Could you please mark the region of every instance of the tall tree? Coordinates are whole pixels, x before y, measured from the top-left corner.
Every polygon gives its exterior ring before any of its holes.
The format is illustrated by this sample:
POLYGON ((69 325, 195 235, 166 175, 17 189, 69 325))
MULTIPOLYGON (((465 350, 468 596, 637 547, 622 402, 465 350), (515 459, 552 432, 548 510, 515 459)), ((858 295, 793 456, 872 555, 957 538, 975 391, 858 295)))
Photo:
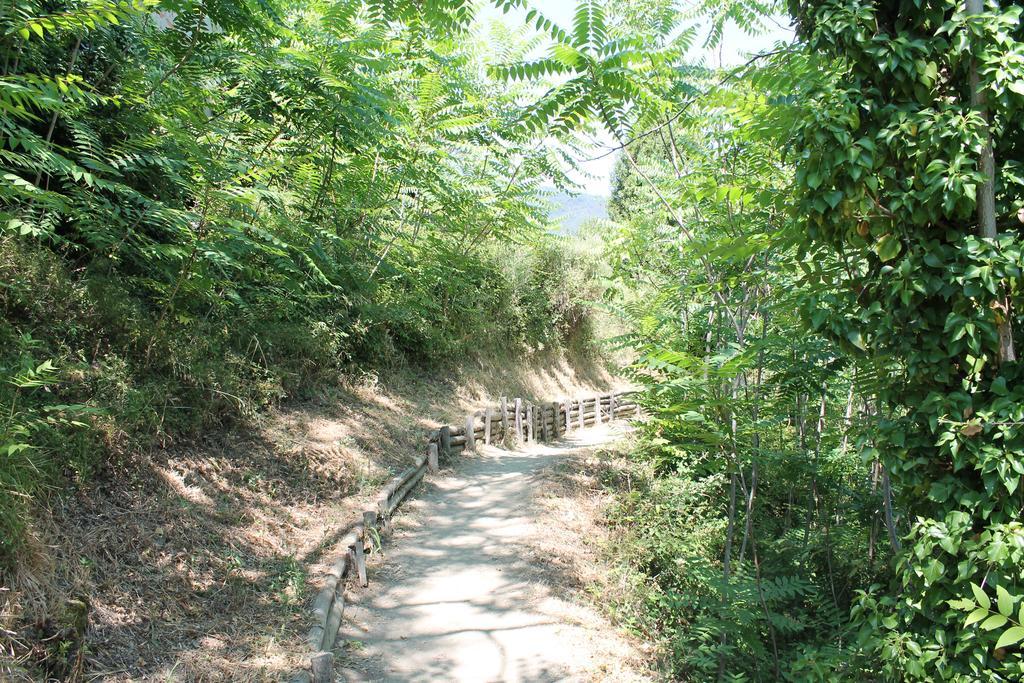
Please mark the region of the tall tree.
POLYGON ((790 3, 799 33, 809 49, 829 60, 834 78, 814 94, 811 114, 799 128, 796 149, 799 214, 806 218, 806 248, 813 254, 835 254, 843 265, 838 292, 814 300, 812 314, 819 328, 868 355, 896 364, 896 374, 881 385, 882 416, 875 436, 882 462, 893 483, 897 506, 911 519, 892 585, 865 592, 858 608, 866 639, 880 652, 890 676, 926 680, 1017 680, 1024 672, 1022 613, 1018 612, 1024 574, 1021 477, 1024 473, 1024 387, 1013 349, 1012 329, 1018 328, 1022 257, 1017 211, 1024 203, 1024 185, 1020 177, 1022 131, 1014 122, 1024 107, 1024 38, 1020 6, 1001 9, 993 2, 856 2, 827 0, 790 3))

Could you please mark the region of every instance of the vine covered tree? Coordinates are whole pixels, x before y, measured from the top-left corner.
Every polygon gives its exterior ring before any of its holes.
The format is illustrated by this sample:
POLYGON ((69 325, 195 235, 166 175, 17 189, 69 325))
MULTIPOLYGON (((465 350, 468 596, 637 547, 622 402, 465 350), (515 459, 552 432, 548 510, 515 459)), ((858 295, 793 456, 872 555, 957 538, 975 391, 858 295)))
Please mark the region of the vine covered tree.
MULTIPOLYGON (((1021 329, 1021 226, 1018 216, 1024 202, 1019 121, 1024 105, 1024 31, 1019 4, 1002 9, 995 2, 854 2, 829 0, 791 3, 800 36, 831 68, 830 79, 813 94, 812 115, 801 124, 796 140, 798 215, 805 217, 807 248, 812 254, 836 254, 843 268, 834 270, 842 286, 812 300, 809 313, 816 327, 844 343, 853 352, 885 360, 893 370, 878 392, 882 412, 875 443, 910 523, 891 587, 867 590, 857 609, 867 641, 880 652, 890 676, 932 680, 1016 680, 1024 674, 1020 643, 1024 638, 1024 527, 1021 523, 1024 465, 1024 382, 1012 339, 1021 329)), ((821 269, 808 273, 810 284, 829 276, 821 269)))

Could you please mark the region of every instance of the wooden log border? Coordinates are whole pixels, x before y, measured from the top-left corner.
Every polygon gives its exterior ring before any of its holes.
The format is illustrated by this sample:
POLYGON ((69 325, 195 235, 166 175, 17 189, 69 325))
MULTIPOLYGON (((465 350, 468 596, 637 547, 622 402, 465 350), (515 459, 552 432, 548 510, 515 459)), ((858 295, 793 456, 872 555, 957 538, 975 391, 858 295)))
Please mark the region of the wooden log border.
POLYGON ((392 516, 427 472, 435 473, 439 458, 450 458, 456 453, 475 450, 478 440, 484 443, 552 441, 587 426, 622 418, 641 418, 642 408, 631 398, 634 392, 615 392, 591 397, 534 404, 521 398, 501 398, 500 404, 467 415, 463 426, 444 425, 428 433, 426 448, 413 465, 391 479, 377 495, 375 509, 366 511, 349 526, 340 544, 344 550, 328 572, 311 605, 312 625, 306 637, 311 651, 308 668, 298 672, 291 679, 292 683, 316 683, 333 680, 333 649, 342 621, 345 605, 345 580, 353 576, 363 587, 368 584, 365 562, 367 544, 390 528, 392 516))

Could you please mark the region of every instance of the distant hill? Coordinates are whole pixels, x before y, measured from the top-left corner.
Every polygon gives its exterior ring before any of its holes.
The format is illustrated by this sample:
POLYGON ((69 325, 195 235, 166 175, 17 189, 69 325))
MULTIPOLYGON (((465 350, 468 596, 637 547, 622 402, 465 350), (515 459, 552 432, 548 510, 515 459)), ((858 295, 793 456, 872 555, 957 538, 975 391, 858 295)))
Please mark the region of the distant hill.
POLYGON ((549 214, 550 221, 561 224, 561 232, 569 234, 576 234, 583 222, 589 219, 604 219, 608 218, 607 209, 607 198, 602 196, 587 194, 573 196, 559 191, 548 198, 552 208, 549 214))

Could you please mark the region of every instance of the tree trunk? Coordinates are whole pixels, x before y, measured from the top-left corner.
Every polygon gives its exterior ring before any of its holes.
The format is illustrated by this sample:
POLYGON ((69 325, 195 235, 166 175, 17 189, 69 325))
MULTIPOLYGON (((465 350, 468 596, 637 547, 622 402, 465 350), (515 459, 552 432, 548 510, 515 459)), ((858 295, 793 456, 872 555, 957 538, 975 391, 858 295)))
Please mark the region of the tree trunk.
POLYGON ((882 469, 882 482, 884 513, 886 525, 892 550, 895 554, 901 550, 901 545, 895 524, 892 501, 891 485, 889 475, 883 464, 882 469))
MULTIPOLYGON (((871 525, 869 533, 869 539, 868 556, 869 564, 873 565, 875 557, 875 549, 878 533, 878 515, 876 510, 871 516, 871 525)), ((871 477, 870 490, 873 498, 877 491, 880 477, 880 462, 876 459, 872 462, 871 469, 871 477)))
POLYGON ((845 453, 848 447, 850 432, 852 428, 853 422, 852 418, 855 392, 856 376, 857 378, 855 367, 848 394, 848 397, 844 414, 844 428, 841 446, 841 451, 845 453))
MULTIPOLYGON (((731 451, 731 461, 732 473, 730 479, 727 529, 723 559, 723 603, 728 604, 730 600, 730 587, 732 552, 735 539, 737 503, 737 472, 740 467, 737 444, 737 419, 733 409, 737 396, 740 380, 740 374, 731 380, 729 409, 730 415, 730 426, 732 438, 731 451)), ((728 633, 724 632, 721 636, 720 644, 722 648, 719 654, 718 679, 723 679, 725 672, 725 655, 724 648, 728 642, 728 633)), ((742 344, 742 334, 738 342, 742 344)))
MULTIPOLYGON (((727 534, 723 559, 723 569, 724 589, 723 602, 728 603, 729 584, 731 573, 731 555, 735 532, 736 500, 737 478, 735 470, 731 475, 729 491, 729 502, 727 534)), ((728 632, 722 632, 719 646, 723 649, 719 652, 718 673, 718 680, 724 679, 726 662, 724 648, 728 642, 728 632)))
MULTIPOLYGON (((79 54, 82 40, 79 35, 73 47, 69 64, 65 74, 66 78, 70 76, 76 64, 79 54)), ((48 128, 45 140, 47 147, 51 143, 60 111, 59 105, 53 112, 48 128)), ((44 171, 40 168, 36 176, 34 183, 37 187, 40 183, 44 171)))
MULTIPOLYGON (((748 541, 752 536, 753 513, 758 481, 758 467, 760 455, 761 439, 760 427, 758 424, 762 397, 761 393, 763 381, 764 355, 763 348, 758 351, 758 362, 755 374, 754 400, 751 413, 753 427, 752 444, 751 483, 746 505, 744 533, 739 555, 739 561, 742 565, 748 541)), ((768 319, 765 315, 762 321, 761 341, 764 342, 767 333, 768 319)))
MULTIPOLYGON (((995 195, 995 163, 986 94, 980 84, 976 57, 971 57, 969 69, 970 104, 984 122, 982 134, 984 140, 981 151, 978 166, 984 179, 977 189, 977 211, 979 227, 979 235, 984 238, 995 239, 998 235, 996 220, 995 195)), ((1011 304, 1008 296, 1004 292, 997 303, 998 358, 1000 363, 1015 361, 1015 352, 1011 320, 1011 304)), ((985 0, 966 0, 966 9, 968 14, 975 15, 983 14, 985 10, 985 0)))

